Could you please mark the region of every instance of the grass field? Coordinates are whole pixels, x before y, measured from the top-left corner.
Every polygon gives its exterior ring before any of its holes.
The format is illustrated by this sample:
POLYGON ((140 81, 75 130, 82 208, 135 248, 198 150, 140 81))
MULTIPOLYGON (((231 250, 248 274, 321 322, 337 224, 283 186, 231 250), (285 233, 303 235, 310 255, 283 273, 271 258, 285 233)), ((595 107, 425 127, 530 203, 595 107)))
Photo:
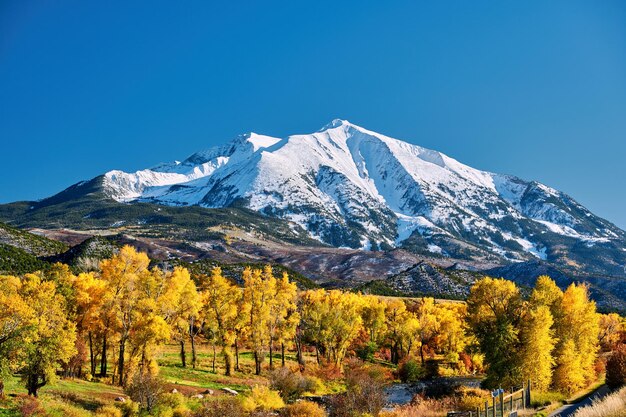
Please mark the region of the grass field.
MULTIPOLYGON (((264 374, 260 376, 254 375, 254 360, 251 352, 244 351, 240 355, 240 371, 235 371, 231 377, 224 376, 223 360, 218 351, 216 352, 215 371, 213 373, 213 351, 211 345, 198 345, 197 364, 195 369, 191 367, 191 352, 187 352, 187 366, 182 368, 178 345, 165 345, 157 358, 159 373, 165 382, 165 390, 169 392, 175 389, 185 397, 204 393, 208 389, 213 391, 213 396, 227 395, 220 389, 225 388, 233 389, 245 395, 256 385, 268 384, 268 370, 264 368, 264 374)), ((115 404, 115 397, 126 397, 122 388, 105 383, 105 378, 101 381, 87 381, 79 379, 61 379, 53 384, 44 386, 39 393, 39 402, 47 414, 52 417, 70 416, 85 417, 91 416, 96 410, 105 405, 115 404)), ((27 391, 17 375, 5 381, 5 398, 0 400, 0 417, 16 417, 22 415, 18 409, 26 400, 27 391)), ((296 366, 295 356, 291 353, 286 356, 287 366, 296 366)), ((274 355, 275 366, 281 366, 280 354, 274 355)), ((327 388, 331 392, 341 390, 341 386, 331 385, 327 388)), ((307 362, 314 362, 315 358, 310 355, 306 357, 307 362)), ((263 366, 268 367, 268 357, 263 366)))

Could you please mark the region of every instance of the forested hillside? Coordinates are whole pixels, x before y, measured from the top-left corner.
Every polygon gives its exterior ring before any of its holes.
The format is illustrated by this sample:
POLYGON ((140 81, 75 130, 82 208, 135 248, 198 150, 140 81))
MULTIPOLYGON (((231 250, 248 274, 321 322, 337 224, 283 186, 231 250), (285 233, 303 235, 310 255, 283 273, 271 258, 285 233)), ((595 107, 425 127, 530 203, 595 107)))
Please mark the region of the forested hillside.
MULTIPOLYGON (((148 256, 125 245, 88 272, 74 273, 70 267, 58 262, 42 272, 0 276, 0 373, 6 392, 24 390, 34 398, 45 392, 40 402, 22 396, 1 404, 5 412, 38 406, 42 413, 75 413, 103 415, 165 415, 214 416, 215 410, 231 409, 234 417, 277 410, 288 415, 378 415, 385 403, 384 386, 396 380, 415 383, 429 378, 471 375, 481 378, 483 388, 512 387, 531 381, 535 394, 570 395, 596 382, 602 375, 606 353, 624 344, 624 321, 620 316, 599 314, 584 285, 571 284, 564 292, 547 276, 541 277, 527 296, 511 281, 489 278, 476 280, 465 303, 431 299, 384 297, 339 290, 309 289, 292 281, 286 269, 279 273, 270 267, 241 266, 238 277, 226 277, 221 268, 151 267, 148 256), (118 406, 104 398, 87 408, 78 397, 65 399, 60 404, 53 387, 71 381, 100 381, 120 393, 118 406), (242 390, 243 394, 227 398, 215 394, 210 387, 242 390), (322 395, 326 399, 322 406, 294 401, 322 395), (165 394, 173 382, 179 387, 174 394, 165 394), (301 408, 308 410, 305 414, 294 414, 301 408)), ((449 386, 447 394, 425 393, 431 405, 445 412, 446 407, 476 410, 490 393, 449 386)))

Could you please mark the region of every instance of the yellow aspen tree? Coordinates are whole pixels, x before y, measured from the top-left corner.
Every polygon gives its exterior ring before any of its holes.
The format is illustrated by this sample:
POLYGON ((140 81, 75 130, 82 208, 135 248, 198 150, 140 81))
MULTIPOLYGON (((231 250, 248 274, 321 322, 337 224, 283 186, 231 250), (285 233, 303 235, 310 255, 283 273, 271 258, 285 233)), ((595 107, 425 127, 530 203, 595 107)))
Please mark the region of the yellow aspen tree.
POLYGON ((300 301, 300 306, 301 324, 304 339, 313 344, 316 351, 316 360, 319 365, 321 362, 321 356, 324 352, 324 348, 322 337, 322 332, 325 325, 324 321, 328 312, 328 305, 326 302, 326 291, 322 289, 316 290, 308 290, 301 294, 300 301))
POLYGON ((571 338, 560 344, 557 359, 558 362, 553 375, 553 385, 560 391, 570 394, 576 392, 584 386, 585 382, 585 372, 582 366, 581 357, 576 348, 575 343, 571 338))
MULTIPOLYGON (((116 368, 117 384, 124 386, 126 373, 125 364, 127 343, 131 336, 131 332, 140 316, 140 304, 143 298, 140 289, 140 281, 149 280, 151 273, 148 269, 149 259, 145 253, 141 253, 129 246, 124 246, 119 253, 108 259, 102 261, 100 265, 101 271, 101 278, 106 281, 110 291, 105 308, 111 311, 113 322, 106 327, 116 330, 119 340, 117 364, 116 368)), ((106 357, 106 338, 103 344, 103 358, 106 357)))
POLYGON ((560 314, 557 318, 556 325, 556 336, 559 340, 556 350, 556 369, 555 374, 559 374, 559 378, 555 378, 555 388, 566 393, 575 388, 580 388, 586 383, 592 382, 595 378, 595 372, 594 365, 597 358, 599 327, 599 317, 596 311, 595 302, 589 300, 587 286, 572 284, 564 291, 560 306, 560 314), (566 373, 572 369, 568 363, 569 359, 565 347, 569 341, 568 348, 572 346, 578 357, 579 364, 583 377, 583 385, 563 385, 568 381, 579 381, 577 370, 576 377, 567 377, 566 373))
POLYGON ((4 276, 0 275, 0 398, 4 397, 4 382, 17 368, 19 362, 18 357, 19 350, 34 318, 34 311, 26 300, 22 297, 21 292, 22 284, 20 278, 13 276, 4 276))
POLYGON ((434 312, 438 326, 438 331, 432 339, 433 347, 437 349, 439 353, 444 354, 447 361, 455 363, 459 361, 459 355, 464 349, 467 344, 467 339, 465 322, 466 310, 466 305, 462 303, 441 303, 436 305, 434 312))
POLYGON ((269 335, 268 330, 270 319, 270 310, 276 290, 276 280, 272 273, 271 268, 267 267, 262 271, 257 269, 253 270, 249 273, 244 272, 243 276, 244 284, 243 297, 248 315, 248 339, 254 354, 255 364, 255 372, 258 376, 261 372, 261 365, 265 358, 265 349, 269 344, 269 335))
POLYGON ((407 337, 407 329, 414 330, 416 334, 419 326, 416 318, 411 312, 407 311, 406 305, 404 301, 400 299, 392 299, 386 303, 385 316, 386 319, 385 326, 387 330, 387 338, 390 344, 391 358, 392 363, 397 364, 403 356, 404 348, 404 343, 407 337))
POLYGON ((310 290, 302 294, 302 303, 301 307, 302 323, 304 327, 305 337, 315 344, 318 363, 320 362, 320 355, 325 356, 327 361, 340 366, 350 345, 356 338, 362 329, 362 321, 361 317, 362 301, 359 295, 338 290, 310 290))
POLYGON ((382 336, 385 332, 385 312, 386 304, 379 297, 372 295, 366 295, 362 297, 363 302, 363 306, 361 313, 363 325, 368 334, 370 342, 380 344, 382 336))
POLYGON ((520 356, 521 372, 524 381, 528 380, 532 381, 533 387, 542 392, 548 389, 552 380, 553 367, 555 363, 553 356, 553 352, 556 342, 554 335, 552 315, 548 306, 542 305, 529 311, 522 325, 521 340, 522 338, 522 346, 520 356))
POLYGON ((549 276, 544 275, 539 277, 538 277, 529 300, 532 307, 541 306, 547 306, 550 310, 554 318, 558 317, 562 298, 563 298, 563 292, 549 276))
POLYGON ((196 288, 195 284, 186 268, 176 267, 168 278, 166 291, 160 296, 158 301, 159 307, 166 321, 171 326, 172 337, 180 346, 180 355, 182 367, 186 367, 186 352, 185 345, 189 332, 189 324, 192 317, 196 317, 201 307, 201 300, 196 288))
POLYGON ((340 366, 352 341, 357 337, 362 327, 362 321, 360 313, 361 307, 361 303, 360 296, 356 294, 337 290, 326 291, 325 298, 327 316, 324 321, 324 326, 322 330, 322 339, 327 348, 328 360, 338 366, 340 366))
POLYGON ((23 298, 33 310, 33 315, 29 333, 20 348, 24 356, 23 361, 24 365, 20 371, 29 395, 37 396, 40 388, 56 379, 56 372, 61 362, 66 362, 76 353, 75 342, 76 336, 75 325, 67 317, 64 297, 56 291, 56 283, 42 281, 38 275, 28 274, 23 279, 20 291, 23 298))
POLYGON ((430 343, 439 331, 439 321, 437 315, 437 309, 434 298, 428 297, 422 299, 418 302, 415 314, 419 324, 418 329, 418 337, 420 344, 420 357, 423 365, 425 360, 424 355, 424 347, 430 343))
POLYGON ((229 376, 232 374, 233 362, 232 346, 235 340, 235 328, 238 317, 238 312, 236 300, 240 297, 241 290, 228 279, 223 276, 220 267, 214 267, 212 272, 206 283, 203 295, 203 313, 208 325, 213 327, 214 333, 221 348, 221 353, 223 357, 225 366, 225 375, 229 376))
POLYGON ((75 315, 75 321, 77 330, 79 337, 86 339, 89 347, 90 369, 90 374, 95 376, 97 363, 97 353, 94 345, 96 336, 102 328, 100 313, 107 289, 106 282, 98 278, 91 272, 87 273, 81 273, 77 276, 73 276, 71 284, 74 291, 75 315))
POLYGON ((283 272, 282 277, 277 280, 277 289, 275 303, 279 307, 273 309, 272 319, 274 322, 274 333, 270 345, 274 341, 281 347, 281 365, 285 367, 285 345, 294 339, 297 326, 300 321, 300 316, 297 303, 298 299, 297 287, 295 282, 290 282, 287 272, 283 272))

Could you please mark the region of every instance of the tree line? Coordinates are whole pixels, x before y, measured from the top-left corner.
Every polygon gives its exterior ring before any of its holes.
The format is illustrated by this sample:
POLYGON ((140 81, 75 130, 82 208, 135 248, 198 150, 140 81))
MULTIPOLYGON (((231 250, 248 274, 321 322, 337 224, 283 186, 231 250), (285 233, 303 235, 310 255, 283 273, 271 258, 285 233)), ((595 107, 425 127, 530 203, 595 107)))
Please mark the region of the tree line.
POLYGON ((242 287, 222 275, 220 268, 214 268, 210 275, 192 275, 183 267, 166 270, 151 267, 148 256, 127 245, 110 258, 101 261, 98 271, 75 274, 66 264, 56 264, 46 272, 14 276, 0 276, 0 395, 4 378, 13 373, 19 373, 29 393, 36 396, 39 389, 59 375, 111 377, 112 383, 124 386, 135 376, 157 372, 156 356, 161 345, 174 342, 180 346, 181 366, 198 367, 197 347, 200 342, 213 346, 212 368, 215 373, 217 356, 221 357, 226 376, 240 369, 239 358, 241 349, 252 351, 257 375, 269 357, 269 369, 275 368, 276 356, 285 365, 286 350, 293 352, 299 365, 305 367, 305 354, 313 355, 318 363, 329 363, 340 367, 346 355, 357 355, 364 359, 380 358, 398 364, 414 356, 423 365, 434 356, 464 372, 486 372, 485 386, 512 386, 529 379, 540 389, 574 390, 594 380, 599 345, 613 343, 623 326, 618 315, 599 315, 584 286, 574 284, 562 292, 549 277, 541 277, 529 297, 524 298, 514 283, 501 279, 484 278, 474 284, 467 302, 438 302, 432 298, 412 299, 386 298, 343 291, 321 289, 300 291, 285 273, 276 278, 270 266, 259 269, 246 268, 242 274, 242 287))

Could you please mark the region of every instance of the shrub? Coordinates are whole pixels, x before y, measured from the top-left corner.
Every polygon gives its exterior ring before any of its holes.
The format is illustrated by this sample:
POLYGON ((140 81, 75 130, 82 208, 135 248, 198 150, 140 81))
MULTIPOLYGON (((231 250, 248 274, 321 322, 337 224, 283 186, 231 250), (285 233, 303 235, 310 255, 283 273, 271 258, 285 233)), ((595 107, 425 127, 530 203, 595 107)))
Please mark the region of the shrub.
POLYGON ((362 360, 367 361, 372 361, 376 352, 378 351, 378 345, 374 342, 371 341, 366 343, 359 347, 356 351, 357 356, 362 360))
POLYGON ((108 405, 102 407, 96 411, 95 416, 96 417, 122 417, 122 411, 116 407, 114 406, 108 405))
POLYGON ((173 417, 186 417, 190 416, 191 411, 184 405, 179 405, 173 409, 172 416, 173 417))
POLYGON ((457 403, 456 408, 462 411, 473 411, 480 407, 484 406, 485 401, 491 398, 489 391, 473 388, 463 387, 458 390, 456 402, 457 403))
POLYGON ((281 414, 282 416, 287 417, 326 417, 326 413, 324 409, 316 403, 309 401, 300 401, 286 407, 281 414))
POLYGON ((395 417, 439 417, 446 414, 447 411, 455 408, 451 398, 446 398, 438 400, 433 399, 423 398, 421 396, 417 395, 411 403, 412 404, 398 407, 394 410, 395 417))
POLYGON ((217 398, 206 402, 203 408, 192 414, 193 417, 243 417, 248 414, 244 408, 240 399, 236 397, 223 397, 221 398, 217 398))
POLYGON ((27 396, 22 398, 19 404, 18 409, 21 416, 28 417, 32 417, 45 416, 45 411, 37 398, 29 397, 31 396, 27 396))
POLYGON ((626 345, 622 345, 612 352, 607 361, 606 370, 607 368, 606 379, 607 385, 612 388, 616 388, 625 384, 626 382, 626 345))
POLYGON ((184 404, 185 400, 181 393, 162 393, 159 398, 159 405, 166 406, 170 407, 170 408, 174 409, 184 404))
POLYGON ((131 400, 120 404, 119 407, 122 412, 123 417, 135 417, 139 415, 139 408, 140 408, 138 403, 131 400))
POLYGON ((331 398, 331 404, 332 414, 337 417, 351 417, 355 415, 362 415, 366 414, 377 415, 383 407, 386 401, 383 384, 385 379, 385 374, 379 367, 373 366, 365 366, 361 363, 357 361, 351 361, 346 364, 345 376, 346 388, 346 393, 331 398))
POLYGON ((250 395, 244 399, 243 404, 244 409, 251 412, 257 410, 265 411, 276 410, 284 407, 286 405, 278 392, 273 390, 266 386, 260 386, 256 385, 252 390, 250 395))
POLYGON ((68 404, 64 404, 62 403, 54 406, 49 406, 48 413, 43 415, 60 415, 64 417, 89 417, 93 415, 87 410, 68 404))
POLYGON ((411 383, 417 381, 424 376, 424 371, 420 364, 416 360, 412 359, 409 359, 402 363, 401 363, 398 369, 398 375, 400 380, 405 383, 411 383))
POLYGON ((307 392, 311 393, 316 391, 319 386, 318 380, 314 378, 305 376, 298 372, 294 372, 285 367, 277 369, 270 374, 270 387, 274 390, 278 391, 283 399, 286 401, 292 401, 298 398, 307 392))
POLYGON ((163 381, 151 372, 139 372, 134 375, 132 380, 125 390, 126 394, 134 401, 138 403, 142 409, 145 409, 149 412, 155 407, 160 398, 163 393, 164 387, 163 381))

